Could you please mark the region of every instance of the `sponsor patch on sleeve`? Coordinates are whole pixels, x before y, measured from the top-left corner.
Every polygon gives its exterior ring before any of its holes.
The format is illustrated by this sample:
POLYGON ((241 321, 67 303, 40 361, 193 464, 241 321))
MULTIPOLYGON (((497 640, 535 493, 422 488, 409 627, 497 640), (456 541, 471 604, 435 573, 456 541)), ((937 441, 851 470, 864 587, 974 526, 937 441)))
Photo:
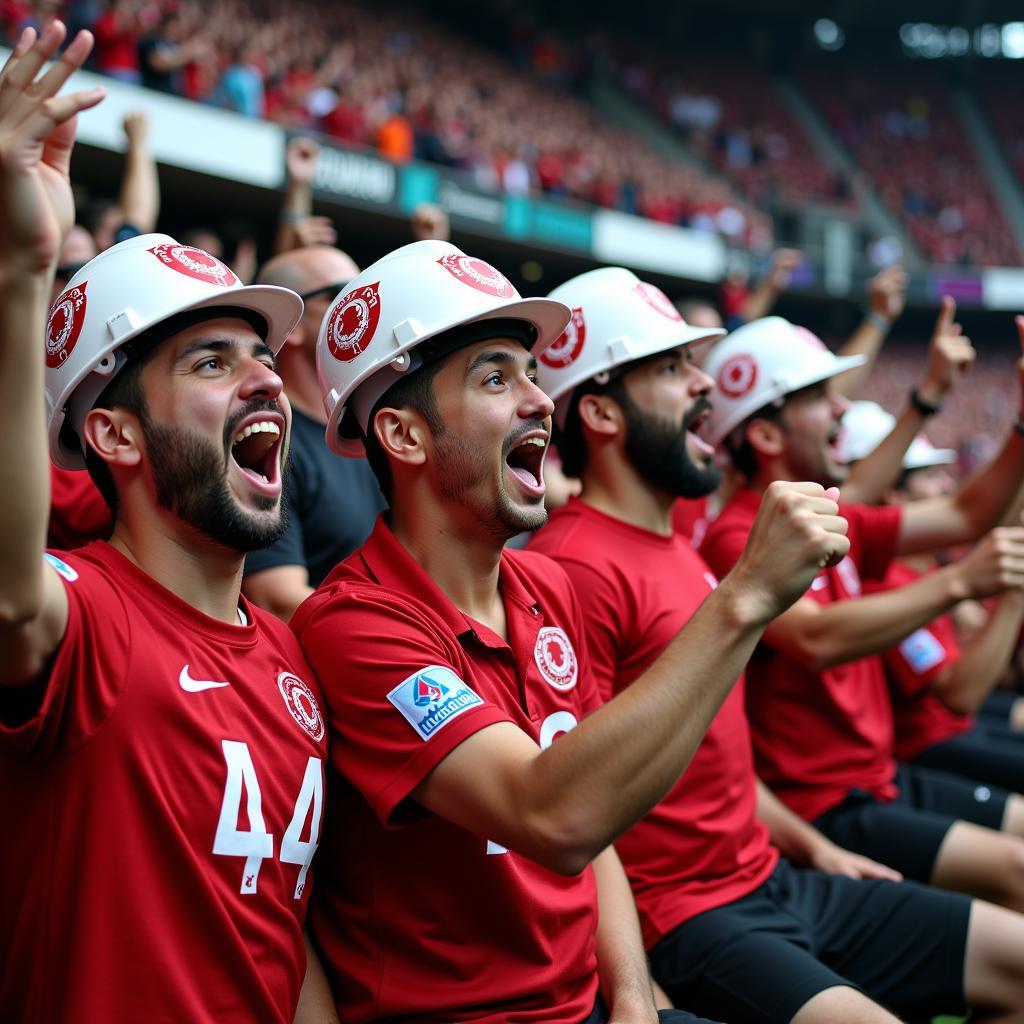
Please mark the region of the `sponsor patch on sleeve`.
POLYGON ((446 725, 465 711, 484 703, 482 699, 448 667, 433 665, 424 668, 409 676, 387 694, 388 699, 410 724, 423 741, 427 741, 446 725))
POLYGON ((945 648, 928 629, 918 629, 899 644, 900 653, 916 674, 923 674, 943 661, 945 654, 945 648))
POLYGON ((57 573, 70 582, 75 582, 79 577, 77 571, 65 562, 46 551, 43 555, 44 560, 52 566, 57 573))

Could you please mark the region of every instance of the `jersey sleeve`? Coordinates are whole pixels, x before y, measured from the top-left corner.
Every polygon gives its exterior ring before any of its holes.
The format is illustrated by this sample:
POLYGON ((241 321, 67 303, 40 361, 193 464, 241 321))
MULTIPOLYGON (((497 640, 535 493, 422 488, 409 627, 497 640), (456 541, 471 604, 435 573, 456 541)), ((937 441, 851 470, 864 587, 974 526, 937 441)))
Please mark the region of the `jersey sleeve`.
POLYGON ((866 580, 880 580, 884 578, 896 551, 902 514, 899 506, 878 506, 852 505, 841 507, 840 511, 850 524, 851 555, 856 563, 860 576, 866 580))
POLYGON ((456 638, 446 635, 422 608, 380 589, 369 586, 322 592, 310 601, 292 625, 326 697, 333 736, 331 759, 338 770, 367 800, 383 823, 394 823, 395 811, 448 753, 479 730, 497 722, 512 721, 485 679, 475 678, 456 638))
POLYGON ((930 688, 938 675, 958 662, 961 655, 951 618, 945 615, 933 621, 929 626, 915 631, 884 653, 883 658, 890 683, 907 696, 913 696, 930 688))
POLYGON ((46 760, 72 753, 93 737, 114 711, 125 686, 131 634, 126 608, 113 582, 92 563, 46 556, 64 584, 68 599, 68 618, 65 633, 55 654, 48 676, 40 685, 42 692, 28 714, 13 719, 5 713, 0 721, 0 748, 16 755, 46 760))
POLYGON ((733 568, 743 551, 750 529, 751 524, 723 515, 711 525, 699 549, 701 554, 714 574, 721 579, 733 568))

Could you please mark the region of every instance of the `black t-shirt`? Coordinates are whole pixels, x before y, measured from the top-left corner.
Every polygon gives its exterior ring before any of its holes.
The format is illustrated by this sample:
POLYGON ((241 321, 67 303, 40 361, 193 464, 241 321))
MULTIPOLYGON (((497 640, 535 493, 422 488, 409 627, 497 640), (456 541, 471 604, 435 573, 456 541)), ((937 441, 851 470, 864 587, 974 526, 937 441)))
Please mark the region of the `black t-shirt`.
POLYGON ((245 574, 286 565, 306 565, 311 586, 316 587, 335 565, 364 542, 385 502, 367 461, 336 456, 325 446, 325 426, 293 408, 291 451, 284 481, 284 502, 289 521, 285 533, 273 546, 246 555, 245 574))

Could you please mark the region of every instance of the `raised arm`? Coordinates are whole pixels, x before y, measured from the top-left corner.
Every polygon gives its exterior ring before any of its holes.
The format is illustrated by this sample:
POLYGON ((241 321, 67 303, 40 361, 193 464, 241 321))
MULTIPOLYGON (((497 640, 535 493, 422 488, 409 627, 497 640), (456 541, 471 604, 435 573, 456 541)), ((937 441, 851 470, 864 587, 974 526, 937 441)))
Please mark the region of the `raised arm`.
POLYGON ((765 641, 815 672, 859 658, 883 652, 963 599, 983 599, 1024 586, 1024 529, 1002 529, 998 537, 979 545, 962 559, 926 575, 906 586, 858 598, 821 605, 809 597, 803 598, 771 624, 765 634, 765 641))
POLYGON ((49 470, 44 393, 44 345, 48 302, 61 241, 74 222, 74 207, 68 174, 77 112, 100 102, 102 89, 59 97, 55 94, 91 51, 92 36, 81 32, 48 71, 36 80, 45 62, 53 57, 65 37, 64 25, 55 20, 37 41, 33 30, 25 30, 0 76, 0 411, 6 422, 5 433, 15 445, 0 465, 0 488, 5 495, 0 525, 0 685, 20 685, 35 680, 64 633, 67 609, 63 586, 43 560, 49 500, 49 470))
POLYGON ((126 223, 144 234, 154 230, 159 213, 160 203, 159 181, 156 163, 151 154, 148 141, 149 127, 147 115, 142 112, 133 112, 125 116, 123 126, 128 142, 124 172, 119 199, 119 203, 126 223))
POLYGON ((286 187, 273 249, 275 256, 307 245, 318 244, 333 245, 336 240, 336 234, 328 218, 312 216, 312 183, 315 173, 319 150, 318 144, 311 138, 299 136, 289 141, 286 151, 286 187))
POLYGON ((913 394, 917 400, 911 400, 889 434, 873 451, 854 466, 843 488, 844 501, 854 503, 875 504, 894 486, 901 473, 904 454, 925 421, 928 407, 938 408, 958 381, 960 375, 974 360, 976 354, 969 340, 955 321, 956 305, 951 296, 944 296, 931 340, 925 373, 913 394))
MULTIPOLYGON (((975 541, 1002 521, 1016 500, 1024 473, 1024 427, 1018 417, 1017 425, 1011 429, 1005 443, 995 457, 976 472, 954 495, 908 503, 904 508, 898 547, 901 554, 925 551, 975 541)), ((1016 316, 1015 321, 1022 352, 1017 364, 1018 388, 1024 394, 1024 316, 1016 316)))
POLYGON ((907 282, 907 275, 901 266, 895 265, 883 269, 868 282, 868 308, 861 323, 837 354, 842 356, 863 355, 866 361, 861 365, 850 369, 834 378, 833 386, 848 399, 857 398, 870 372, 893 323, 901 315, 905 305, 907 282))
POLYGON ((629 687, 543 751, 511 722, 491 725, 468 737, 431 772, 412 794, 417 801, 440 816, 530 857, 557 872, 575 874, 660 800, 685 769, 715 715, 750 656, 767 623, 805 591, 822 565, 837 563, 848 552, 847 527, 832 496, 817 484, 776 482, 767 489, 741 559, 649 669, 629 687))
POLYGON ((788 248, 781 248, 772 253, 771 264, 768 271, 749 293, 740 310, 740 316, 747 322, 763 317, 771 311, 779 297, 788 287, 794 270, 798 268, 802 261, 802 255, 799 250, 788 248))

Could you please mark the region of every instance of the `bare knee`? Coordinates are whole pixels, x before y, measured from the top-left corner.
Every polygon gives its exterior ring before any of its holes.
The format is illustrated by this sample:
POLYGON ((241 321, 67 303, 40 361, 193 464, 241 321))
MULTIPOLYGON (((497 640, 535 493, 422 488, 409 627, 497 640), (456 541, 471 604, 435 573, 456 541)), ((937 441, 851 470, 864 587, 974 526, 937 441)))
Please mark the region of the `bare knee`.
POLYGON ((845 986, 836 986, 818 993, 804 1004, 792 1019, 792 1024, 833 1024, 837 1021, 842 1021, 846 1024, 899 1024, 898 1019, 882 1007, 860 992, 853 988, 845 986))
POLYGON ((951 827, 940 848, 931 880, 933 884, 949 890, 962 892, 1019 911, 1024 911, 1024 839, 961 821, 951 827))
POLYGON ((988 1010, 1024 1012, 1024 915, 976 899, 972 904, 968 928, 964 970, 964 985, 965 997, 970 1006, 988 1010))

